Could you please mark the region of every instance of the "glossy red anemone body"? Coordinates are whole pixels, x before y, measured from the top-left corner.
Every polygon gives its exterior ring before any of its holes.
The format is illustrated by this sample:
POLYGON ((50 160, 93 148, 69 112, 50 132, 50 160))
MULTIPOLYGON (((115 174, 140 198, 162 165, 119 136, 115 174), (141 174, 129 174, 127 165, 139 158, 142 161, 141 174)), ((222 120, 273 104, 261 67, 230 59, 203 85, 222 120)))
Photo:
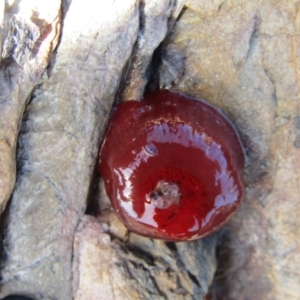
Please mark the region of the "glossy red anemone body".
POLYGON ((145 96, 144 100, 121 103, 114 111, 101 151, 99 168, 105 183, 106 190, 117 215, 129 230, 145 236, 172 241, 192 240, 205 236, 217 230, 228 220, 237 209, 243 196, 243 185, 241 179, 241 173, 244 163, 244 154, 238 135, 228 120, 219 111, 203 101, 192 99, 182 94, 168 91, 156 91, 145 96))

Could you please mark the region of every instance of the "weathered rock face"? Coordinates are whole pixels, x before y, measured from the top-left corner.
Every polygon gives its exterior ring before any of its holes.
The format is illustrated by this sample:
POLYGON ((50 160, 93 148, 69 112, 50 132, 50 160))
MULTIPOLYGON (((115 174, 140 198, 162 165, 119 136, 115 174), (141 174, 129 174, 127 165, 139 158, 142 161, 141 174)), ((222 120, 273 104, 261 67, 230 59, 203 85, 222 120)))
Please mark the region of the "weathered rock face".
POLYGON ((74 285, 75 299, 130 299, 183 299, 203 299, 207 293, 211 282, 216 263, 214 250, 216 246, 216 238, 212 237, 189 243, 166 243, 162 241, 144 238, 128 232, 112 212, 100 218, 102 225, 97 219, 86 215, 82 220, 75 235, 73 273, 75 274, 74 285))
POLYGON ((256 2, 231 0, 225 1, 150 1, 120 0, 108 2, 87 0, 66 1, 61 4, 64 10, 61 40, 45 74, 50 55, 56 46, 60 23, 60 1, 51 1, 48 7, 24 0, 5 6, 3 29, 0 33, 2 56, 0 78, 0 212, 15 189, 2 221, 4 228, 3 253, 1 268, 0 297, 12 294, 23 294, 38 299, 104 299, 124 299, 124 295, 131 299, 204 299, 216 268, 215 252, 217 236, 191 243, 166 243, 144 238, 128 232, 111 211, 102 186, 94 175, 99 143, 104 133, 110 111, 117 95, 124 100, 140 98, 148 81, 149 63, 157 71, 147 88, 158 86, 182 91, 190 95, 204 98, 222 109, 232 120, 240 133, 247 151, 248 159, 245 175, 246 191, 245 201, 238 214, 224 231, 219 248, 219 268, 211 295, 221 295, 231 299, 300 299, 299 274, 295 268, 299 263, 299 241, 300 123, 299 77, 300 41, 298 34, 300 28, 299 1, 256 2), (100 205, 101 213, 92 206, 87 210, 96 216, 84 216, 87 201, 92 199, 100 205), (15 187, 15 156, 17 137, 22 119, 17 155, 18 171, 15 187), (157 53, 158 65, 152 63, 153 51, 162 43, 157 53))
POLYGON ((7 3, 0 8, 0 45, 1 62, 0 79, 0 189, 0 213, 2 213, 14 187, 16 174, 15 152, 18 133, 24 109, 27 101, 32 90, 39 81, 49 62, 49 58, 57 44, 59 35, 60 25, 60 0, 55 0, 49 6, 38 1, 34 7, 25 1, 21 5, 12 2, 11 6, 7 3))
POLYGON ((93 1, 73 1, 65 18, 62 38, 53 65, 44 77, 41 85, 35 89, 25 112, 19 139, 17 156, 18 166, 18 177, 7 216, 7 225, 4 243, 5 250, 1 276, 2 276, 1 296, 11 293, 25 293, 37 299, 72 299, 72 274, 71 270, 73 238, 76 227, 85 210, 88 192, 97 157, 100 137, 103 132, 118 86, 123 67, 130 55, 138 32, 138 6, 135 1, 127 2, 126 10, 122 9, 122 1, 118 1, 105 6, 93 1))

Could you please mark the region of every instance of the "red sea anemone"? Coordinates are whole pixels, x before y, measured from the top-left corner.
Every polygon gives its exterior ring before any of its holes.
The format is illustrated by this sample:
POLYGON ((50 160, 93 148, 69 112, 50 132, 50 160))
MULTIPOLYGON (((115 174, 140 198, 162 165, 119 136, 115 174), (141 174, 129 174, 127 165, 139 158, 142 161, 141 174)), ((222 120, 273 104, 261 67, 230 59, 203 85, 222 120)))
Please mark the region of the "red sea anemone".
POLYGON ((205 102, 188 97, 182 94, 168 91, 157 91, 147 95, 140 101, 131 101, 119 104, 113 113, 110 123, 101 151, 99 168, 104 181, 106 190, 117 215, 129 230, 145 236, 173 241, 191 240, 206 236, 220 228, 236 211, 243 196, 243 186, 240 175, 244 165, 244 156, 242 147, 236 131, 226 117, 216 109, 205 102))

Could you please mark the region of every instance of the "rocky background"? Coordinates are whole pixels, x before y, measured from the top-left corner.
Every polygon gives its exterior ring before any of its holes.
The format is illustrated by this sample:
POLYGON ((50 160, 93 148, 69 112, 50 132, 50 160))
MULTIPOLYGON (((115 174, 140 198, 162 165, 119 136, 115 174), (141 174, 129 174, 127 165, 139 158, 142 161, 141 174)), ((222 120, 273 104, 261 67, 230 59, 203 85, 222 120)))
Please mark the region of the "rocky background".
POLYGON ((259 299, 300 299, 300 275, 297 267, 300 263, 299 221, 300 211, 300 33, 300 1, 177 0, 117 0, 113 1, 79 0, 68 1, 54 0, 8 0, 0 3, 0 202, 1 222, 1 256, 0 299, 10 295, 22 295, 35 299, 227 299, 234 300, 259 299), (96 168, 98 151, 108 120, 111 108, 118 99, 123 101, 142 98, 144 91, 157 88, 167 88, 205 99, 223 110, 233 122, 240 133, 247 153, 247 160, 244 177, 246 193, 243 205, 236 216, 221 232, 200 241, 181 243, 170 243, 144 238, 128 232, 112 212, 96 168))

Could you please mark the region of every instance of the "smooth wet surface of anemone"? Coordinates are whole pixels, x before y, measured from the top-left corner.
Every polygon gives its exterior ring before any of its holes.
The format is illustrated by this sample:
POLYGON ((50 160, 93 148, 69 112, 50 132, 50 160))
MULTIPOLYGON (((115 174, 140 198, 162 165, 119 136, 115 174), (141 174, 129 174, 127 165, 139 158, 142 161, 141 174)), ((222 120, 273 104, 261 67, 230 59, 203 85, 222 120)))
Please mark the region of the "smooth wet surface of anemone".
POLYGON ((230 217, 235 213, 243 197, 243 186, 240 175, 244 165, 244 156, 242 146, 235 130, 225 116, 206 102, 188 97, 182 94, 168 91, 156 91, 145 96, 144 100, 124 102, 117 106, 114 112, 101 150, 100 157, 99 169, 104 181, 107 193, 118 216, 128 229, 141 235, 173 241, 191 240, 203 237, 214 232, 227 222, 230 217))

